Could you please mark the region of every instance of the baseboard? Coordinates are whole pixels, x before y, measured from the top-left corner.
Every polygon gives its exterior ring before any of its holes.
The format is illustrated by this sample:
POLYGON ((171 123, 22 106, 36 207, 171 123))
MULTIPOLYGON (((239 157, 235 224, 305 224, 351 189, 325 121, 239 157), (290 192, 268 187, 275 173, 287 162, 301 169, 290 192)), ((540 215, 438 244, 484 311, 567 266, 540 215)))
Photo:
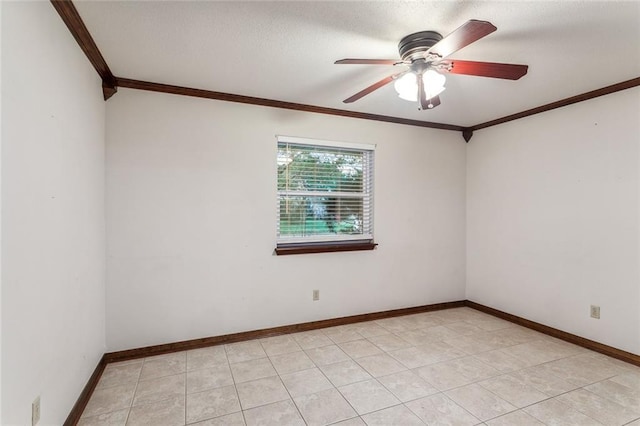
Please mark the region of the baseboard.
POLYGON ((64 426, 74 426, 78 423, 83 412, 92 395, 105 368, 107 363, 104 355, 103 355, 76 402, 64 423, 64 426))
POLYGON ((289 325, 224 335, 203 338, 145 347, 108 353, 104 354, 107 363, 142 358, 169 353, 202 348, 206 347, 280 335, 313 330, 342 325, 426 312, 461 307, 465 307, 465 301, 455 301, 377 312, 289 325))
POLYGON ((638 355, 628 352, 591 340, 548 326, 532 321, 471 301, 467 300, 464 305, 477 310, 534 330, 600 353, 626 362, 640 367, 640 355, 638 355))

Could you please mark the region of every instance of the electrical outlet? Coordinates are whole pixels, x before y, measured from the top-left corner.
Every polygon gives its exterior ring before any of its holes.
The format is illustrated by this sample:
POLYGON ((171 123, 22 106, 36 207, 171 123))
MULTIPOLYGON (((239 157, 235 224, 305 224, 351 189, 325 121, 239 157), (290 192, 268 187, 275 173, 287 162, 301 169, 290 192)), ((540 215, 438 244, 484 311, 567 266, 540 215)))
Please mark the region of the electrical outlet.
POLYGON ((41 410, 40 401, 40 396, 39 396, 33 401, 32 406, 32 426, 36 426, 40 419, 40 408, 41 410))
POLYGON ((596 319, 600 319, 600 307, 595 305, 591 305, 590 310, 590 315, 591 317, 596 319))
POLYGON ((313 290, 313 301, 318 301, 319 299, 319 290, 313 290))

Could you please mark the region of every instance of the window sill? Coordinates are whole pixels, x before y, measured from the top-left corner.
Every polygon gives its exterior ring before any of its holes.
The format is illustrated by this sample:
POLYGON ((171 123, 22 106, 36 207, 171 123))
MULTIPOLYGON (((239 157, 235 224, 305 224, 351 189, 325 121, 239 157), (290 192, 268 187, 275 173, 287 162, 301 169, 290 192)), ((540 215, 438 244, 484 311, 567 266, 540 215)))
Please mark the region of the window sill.
POLYGON ((284 247, 277 247, 275 250, 276 255, 290 255, 299 254, 322 253, 334 252, 355 251, 374 250, 378 244, 371 242, 367 242, 365 243, 336 243, 300 245, 284 247))

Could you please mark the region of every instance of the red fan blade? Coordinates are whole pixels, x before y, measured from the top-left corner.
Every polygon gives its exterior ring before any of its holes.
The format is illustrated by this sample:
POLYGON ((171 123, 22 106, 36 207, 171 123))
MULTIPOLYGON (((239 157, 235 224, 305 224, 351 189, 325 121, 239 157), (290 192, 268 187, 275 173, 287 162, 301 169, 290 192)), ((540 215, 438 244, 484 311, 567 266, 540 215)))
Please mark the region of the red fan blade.
POLYGON ((494 25, 486 21, 470 20, 445 37, 429 49, 428 53, 436 54, 443 58, 448 56, 455 52, 497 30, 494 25))
POLYGON ((405 73, 406 72, 400 73, 388 76, 383 79, 364 89, 343 101, 345 103, 351 103, 356 101, 374 91, 386 85, 405 73))
POLYGON ((528 65, 483 62, 479 62, 458 60, 450 60, 451 68, 449 73, 479 76, 513 80, 517 80, 526 74, 528 70, 528 65))
POLYGON ((382 59, 343 59, 335 62, 335 64, 358 64, 379 65, 394 65, 403 62, 398 60, 382 59))

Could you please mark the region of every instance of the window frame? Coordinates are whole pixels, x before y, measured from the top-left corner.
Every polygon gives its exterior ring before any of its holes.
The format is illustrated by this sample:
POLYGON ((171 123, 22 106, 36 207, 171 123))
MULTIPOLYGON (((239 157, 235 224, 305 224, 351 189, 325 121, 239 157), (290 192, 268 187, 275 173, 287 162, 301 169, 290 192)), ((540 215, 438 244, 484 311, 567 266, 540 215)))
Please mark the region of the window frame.
MULTIPOLYGON (((276 170, 278 165, 278 154, 281 144, 303 145, 320 148, 334 148, 347 151, 351 150, 360 152, 364 154, 363 160, 367 163, 368 169, 363 174, 363 192, 354 194, 356 198, 362 198, 364 204, 366 201, 369 205, 368 215, 367 234, 363 235, 355 235, 343 234, 339 239, 334 236, 321 235, 302 237, 282 238, 279 233, 280 225, 280 207, 281 197, 287 193, 291 196, 291 191, 283 191, 276 189, 276 195, 278 207, 276 217, 276 243, 275 254, 282 255, 316 253, 351 251, 374 250, 378 244, 374 242, 373 228, 374 212, 374 180, 375 144, 354 143, 324 140, 276 135, 276 170)), ((312 193, 315 191, 306 191, 312 193)))

